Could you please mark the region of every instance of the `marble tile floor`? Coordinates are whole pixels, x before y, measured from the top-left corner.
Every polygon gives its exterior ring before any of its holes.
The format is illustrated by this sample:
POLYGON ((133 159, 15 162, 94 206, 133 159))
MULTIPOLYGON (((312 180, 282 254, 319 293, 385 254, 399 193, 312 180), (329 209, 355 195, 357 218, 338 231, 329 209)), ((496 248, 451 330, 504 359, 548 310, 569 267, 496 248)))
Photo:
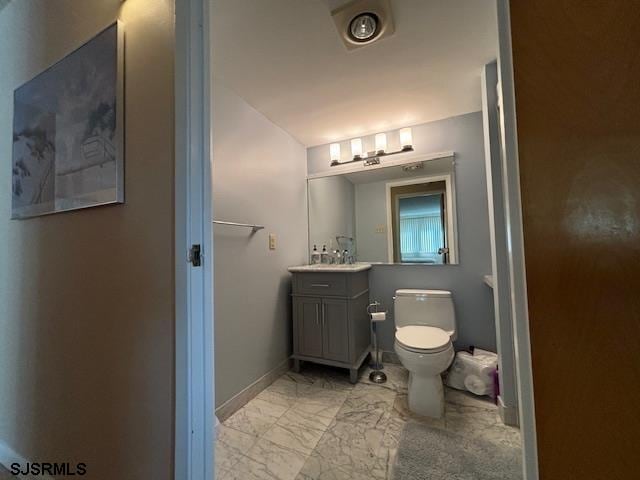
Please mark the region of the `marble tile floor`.
POLYGON ((369 368, 362 369, 359 384, 350 385, 348 371, 306 364, 301 373, 288 372, 276 381, 218 427, 216 446, 216 480, 364 480, 389 478, 403 425, 410 419, 488 441, 519 446, 519 431, 500 422, 496 407, 490 402, 456 390, 446 389, 446 413, 444 418, 436 420, 417 416, 409 412, 407 404, 407 387, 408 373, 402 366, 387 364, 384 370, 388 377, 387 383, 379 385, 369 382, 369 368))

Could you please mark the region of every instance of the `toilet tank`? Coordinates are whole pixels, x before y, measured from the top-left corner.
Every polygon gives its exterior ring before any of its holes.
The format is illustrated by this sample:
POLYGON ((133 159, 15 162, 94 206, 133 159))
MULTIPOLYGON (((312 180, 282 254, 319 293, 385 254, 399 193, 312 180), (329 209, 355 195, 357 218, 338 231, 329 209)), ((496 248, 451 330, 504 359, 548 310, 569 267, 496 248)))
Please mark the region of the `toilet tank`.
POLYGON ((442 290, 434 290, 400 289, 395 292, 394 311, 395 324, 397 328, 412 325, 421 325, 437 327, 448 332, 454 341, 456 337, 456 326, 455 315, 451 292, 442 290))

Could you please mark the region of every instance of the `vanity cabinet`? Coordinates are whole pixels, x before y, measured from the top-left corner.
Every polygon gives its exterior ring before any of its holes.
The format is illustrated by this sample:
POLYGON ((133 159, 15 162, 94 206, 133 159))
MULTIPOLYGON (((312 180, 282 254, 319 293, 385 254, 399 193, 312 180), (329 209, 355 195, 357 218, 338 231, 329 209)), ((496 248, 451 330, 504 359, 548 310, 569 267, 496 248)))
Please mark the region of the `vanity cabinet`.
POLYGON ((352 271, 346 270, 342 272, 293 272, 292 290, 293 310, 293 348, 294 370, 299 371, 301 361, 306 361, 346 368, 350 369, 350 380, 355 383, 358 377, 358 370, 370 351, 370 323, 366 309, 369 303, 368 270, 352 271))

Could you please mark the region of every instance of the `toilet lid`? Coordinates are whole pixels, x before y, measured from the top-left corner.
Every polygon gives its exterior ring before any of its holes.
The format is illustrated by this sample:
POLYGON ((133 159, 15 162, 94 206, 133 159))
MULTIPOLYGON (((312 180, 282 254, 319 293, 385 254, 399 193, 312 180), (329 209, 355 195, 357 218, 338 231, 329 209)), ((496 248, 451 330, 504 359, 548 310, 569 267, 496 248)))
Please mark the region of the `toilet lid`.
POLYGON ((406 326, 397 329, 396 334, 396 339, 402 344, 409 348, 423 350, 433 350, 440 349, 448 345, 451 339, 450 335, 440 328, 428 326, 406 326))

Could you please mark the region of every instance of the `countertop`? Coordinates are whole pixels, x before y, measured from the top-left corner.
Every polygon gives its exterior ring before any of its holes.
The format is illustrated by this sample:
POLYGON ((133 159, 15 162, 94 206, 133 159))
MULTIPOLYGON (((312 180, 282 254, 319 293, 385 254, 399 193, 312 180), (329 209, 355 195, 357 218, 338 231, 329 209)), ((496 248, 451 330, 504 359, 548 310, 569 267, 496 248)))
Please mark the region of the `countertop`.
POLYGON ((356 263, 354 264, 323 264, 311 265, 293 266, 288 268, 288 272, 295 273, 328 272, 332 272, 355 273, 371 269, 371 264, 367 263, 356 263))

